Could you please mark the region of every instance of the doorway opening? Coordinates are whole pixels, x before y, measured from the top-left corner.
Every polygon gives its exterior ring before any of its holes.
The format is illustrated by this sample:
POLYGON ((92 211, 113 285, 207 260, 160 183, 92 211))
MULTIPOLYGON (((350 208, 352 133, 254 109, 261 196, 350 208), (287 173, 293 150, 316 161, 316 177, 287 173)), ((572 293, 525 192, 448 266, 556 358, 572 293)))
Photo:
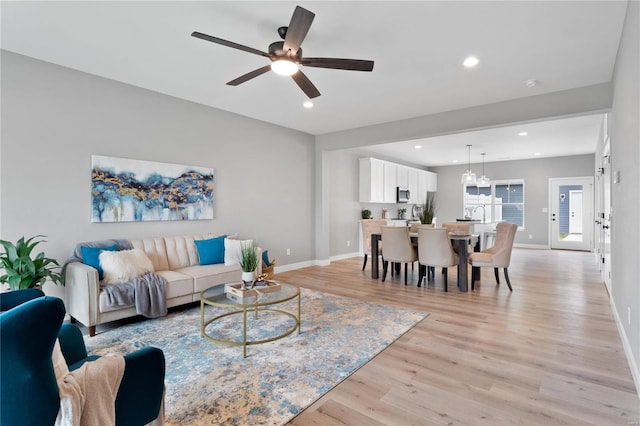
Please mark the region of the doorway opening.
POLYGON ((550 228, 551 232, 550 243, 552 249, 562 249, 591 251, 593 247, 593 177, 581 177, 577 178, 550 178, 550 203, 551 207, 550 228))

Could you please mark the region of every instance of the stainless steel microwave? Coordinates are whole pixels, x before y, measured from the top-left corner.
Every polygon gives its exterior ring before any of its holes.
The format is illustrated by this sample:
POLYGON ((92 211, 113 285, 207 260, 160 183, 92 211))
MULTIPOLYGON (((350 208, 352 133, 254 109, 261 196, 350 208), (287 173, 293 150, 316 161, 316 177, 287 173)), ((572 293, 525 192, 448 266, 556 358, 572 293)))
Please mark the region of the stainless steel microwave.
POLYGON ((410 202, 410 192, 409 188, 397 187, 397 203, 406 203, 410 202))

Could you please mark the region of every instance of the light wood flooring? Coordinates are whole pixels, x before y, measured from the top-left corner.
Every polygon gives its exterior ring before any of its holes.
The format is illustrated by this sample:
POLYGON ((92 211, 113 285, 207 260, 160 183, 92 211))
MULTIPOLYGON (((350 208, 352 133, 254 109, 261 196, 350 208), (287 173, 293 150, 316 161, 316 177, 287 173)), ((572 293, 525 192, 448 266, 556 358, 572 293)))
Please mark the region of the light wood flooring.
POLYGON ((501 273, 501 284, 496 286, 492 268, 485 268, 474 292, 457 292, 455 267, 449 270, 449 293, 444 293, 441 272, 436 272, 436 283, 424 288, 416 288, 417 266, 406 287, 401 276, 388 277, 385 283, 370 278, 370 265, 361 272, 362 257, 333 262, 328 266, 307 268, 276 274, 278 279, 308 288, 402 308, 430 312, 429 316, 356 372, 291 421, 290 425, 547 425, 639 425, 640 403, 611 310, 606 289, 600 279, 594 255, 584 252, 514 249, 509 272, 514 291, 509 292, 501 273))

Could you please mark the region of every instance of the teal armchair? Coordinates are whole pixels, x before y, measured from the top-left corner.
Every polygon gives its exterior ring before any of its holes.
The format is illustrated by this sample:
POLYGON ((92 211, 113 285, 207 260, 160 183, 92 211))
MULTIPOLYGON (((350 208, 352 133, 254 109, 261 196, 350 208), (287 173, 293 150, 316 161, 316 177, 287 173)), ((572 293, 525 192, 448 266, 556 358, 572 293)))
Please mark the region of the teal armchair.
MULTIPOLYGON (((62 352, 71 371, 98 357, 87 354, 82 334, 79 328, 72 324, 63 324, 65 309, 62 299, 44 296, 40 290, 30 289, 0 294, 0 395, 0 424, 8 426, 15 425, 42 425, 54 423, 59 409, 59 394, 52 361, 52 354, 55 341, 59 337, 62 352)), ((141 426, 157 418, 161 410, 164 390, 165 361, 163 352, 159 348, 147 347, 125 355, 125 370, 116 398, 116 425, 121 426, 141 426)))

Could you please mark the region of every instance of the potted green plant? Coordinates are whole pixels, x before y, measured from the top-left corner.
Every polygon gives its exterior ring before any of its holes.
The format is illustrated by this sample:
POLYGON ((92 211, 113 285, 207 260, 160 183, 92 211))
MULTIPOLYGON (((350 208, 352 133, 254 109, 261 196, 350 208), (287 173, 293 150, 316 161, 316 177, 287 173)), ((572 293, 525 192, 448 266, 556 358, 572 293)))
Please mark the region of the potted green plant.
POLYGON ((367 209, 362 209, 362 214, 361 212, 362 218, 363 219, 370 219, 372 216, 371 210, 367 209))
POLYGON ((405 208, 402 208, 398 209, 398 214, 400 219, 406 219, 406 215, 407 209, 405 208))
POLYGON ((435 215, 436 206, 435 205, 435 193, 431 193, 427 192, 426 196, 426 200, 423 206, 422 211, 419 217, 422 224, 431 224, 435 215))
POLYGON ((242 270, 242 281, 245 283, 251 283, 255 278, 255 271, 258 265, 258 256, 253 241, 248 243, 242 243, 240 252, 240 256, 239 263, 242 270))
POLYGON ((4 252, 0 256, 0 267, 3 273, 0 277, 0 284, 8 283, 11 291, 29 288, 44 284, 48 279, 57 284, 64 284, 63 275, 58 271, 60 267, 59 263, 54 259, 46 257, 44 252, 40 252, 34 257, 32 257, 32 252, 37 245, 47 241, 35 239, 45 236, 37 235, 26 240, 22 236, 15 244, 4 240, 0 240, 0 244, 4 248, 4 252))

